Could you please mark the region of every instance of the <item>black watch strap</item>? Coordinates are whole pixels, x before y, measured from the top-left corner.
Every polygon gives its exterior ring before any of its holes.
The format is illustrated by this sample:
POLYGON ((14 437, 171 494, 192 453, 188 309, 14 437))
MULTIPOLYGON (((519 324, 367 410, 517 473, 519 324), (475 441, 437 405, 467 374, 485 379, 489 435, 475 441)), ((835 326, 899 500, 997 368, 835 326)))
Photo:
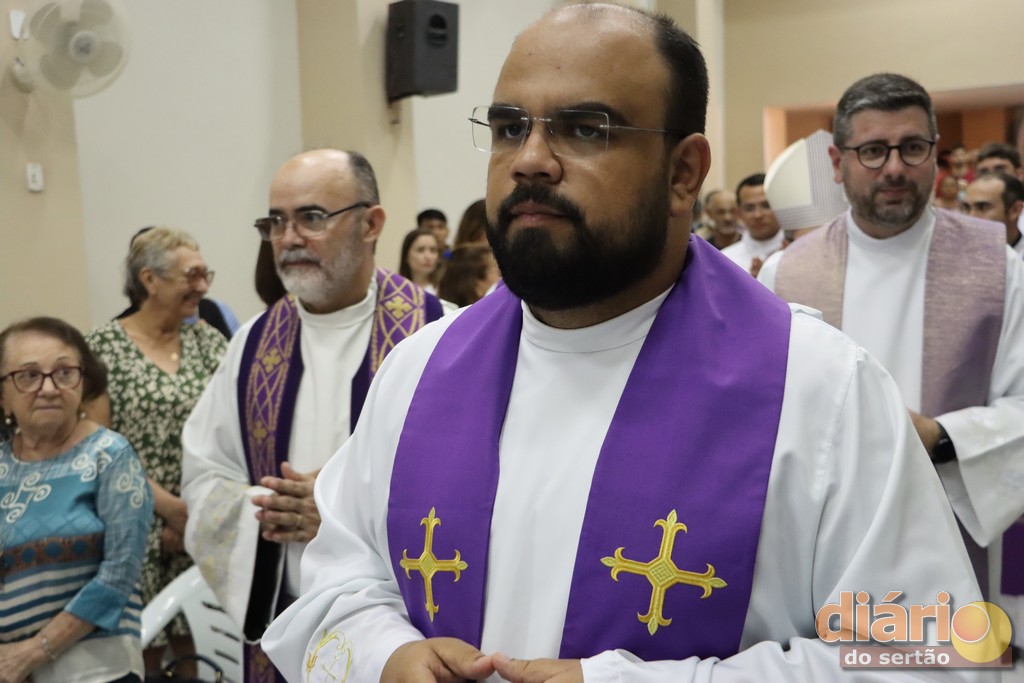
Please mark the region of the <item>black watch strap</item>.
POLYGON ((956 453, 954 445, 948 434, 941 424, 937 423, 939 430, 939 437, 930 456, 933 463, 940 464, 952 461, 956 459, 956 453))

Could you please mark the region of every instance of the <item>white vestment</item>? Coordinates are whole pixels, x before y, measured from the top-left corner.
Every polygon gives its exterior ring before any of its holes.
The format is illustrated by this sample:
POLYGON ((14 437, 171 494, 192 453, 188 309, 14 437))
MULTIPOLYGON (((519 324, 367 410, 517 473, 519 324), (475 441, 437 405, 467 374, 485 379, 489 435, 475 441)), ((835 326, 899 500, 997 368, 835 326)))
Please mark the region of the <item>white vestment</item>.
MULTIPOLYGON (((186 547, 225 608, 240 627, 244 624, 260 527, 255 515, 258 508, 248 501, 247 490, 257 482, 251 482, 243 447, 238 408, 238 381, 243 351, 255 318, 244 325, 232 339, 223 360, 186 423, 182 437, 184 455, 182 497, 190 509, 185 538, 186 547), (227 514, 227 507, 240 514, 227 514)), ((369 343, 376 300, 377 282, 373 278, 367 295, 360 303, 333 313, 314 315, 297 305, 300 322, 300 349, 304 370, 294 408, 294 419, 289 442, 289 462, 300 474, 319 470, 350 434, 351 382, 363 362, 369 343)), ((299 592, 299 560, 306 544, 289 543, 286 549, 286 590, 293 596, 299 592)))
POLYGON ((750 273, 753 259, 757 258, 763 261, 774 252, 782 248, 784 236, 783 232, 780 228, 772 238, 765 240, 757 240, 751 237, 749 232, 744 232, 740 241, 722 249, 722 254, 750 273))
MULTIPOLYGON (((841 672, 838 648, 815 638, 815 611, 845 590, 868 591, 879 600, 890 590, 904 590, 905 603, 934 604, 938 590, 950 590, 958 604, 976 600, 980 594, 940 484, 910 422, 895 385, 880 365, 836 330, 802 313, 793 314, 784 399, 767 490, 751 595, 739 654, 725 660, 697 659, 644 663, 624 651, 608 651, 582 661, 586 681, 750 681, 897 680, 893 672, 841 672)), ((625 383, 664 295, 615 319, 586 329, 560 330, 544 326, 525 309, 514 380, 499 445, 499 478, 491 523, 482 643, 484 653, 499 651, 516 658, 557 657, 581 527, 598 454, 625 383)), ((394 457, 410 401, 428 357, 451 317, 429 326, 397 348, 378 371, 356 432, 322 472, 314 490, 323 525, 303 557, 302 596, 267 629, 262 646, 289 681, 333 680, 351 658, 347 681, 376 683, 388 658, 398 646, 423 637, 410 623, 398 582, 422 580, 418 574, 396 576, 391 565, 386 518, 394 457)), ((701 361, 687 356, 683 343, 679 363, 701 361)), ((635 620, 647 605, 622 618, 635 620)), ((676 551, 684 557, 685 540, 679 540, 676 551)), ((716 417, 715 406, 708 406, 708 420, 716 417)))
MULTIPOLYGON (((991 548, 989 577, 994 599, 1002 606, 1021 602, 994 597, 1000 583, 1001 533, 1024 511, 1024 261, 1007 247, 1005 297, 1003 319, 986 406, 972 407, 933 417, 945 428, 956 448, 957 460, 936 467, 956 514, 978 544, 991 548)), ((935 212, 929 208, 909 230, 881 241, 865 234, 847 212, 848 249, 841 328, 891 371, 910 410, 920 410, 921 395, 925 276, 930 243, 935 224, 935 212)), ((773 291, 778 260, 767 263, 757 278, 773 291)), ((1019 626, 1014 641, 1023 642, 1019 626)), ((1023 618, 1024 610, 1013 608, 1023 618)))

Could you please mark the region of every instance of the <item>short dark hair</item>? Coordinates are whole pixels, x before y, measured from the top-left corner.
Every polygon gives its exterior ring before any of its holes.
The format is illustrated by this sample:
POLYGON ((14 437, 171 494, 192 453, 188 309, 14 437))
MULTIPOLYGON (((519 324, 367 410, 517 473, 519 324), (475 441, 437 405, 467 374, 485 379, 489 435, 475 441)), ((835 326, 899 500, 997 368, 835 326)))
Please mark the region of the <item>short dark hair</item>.
POLYGON ((375 174, 371 164, 363 154, 355 151, 347 150, 346 153, 349 157, 349 163, 364 201, 368 201, 375 205, 380 203, 380 198, 378 186, 375 174))
POLYGON ((1021 157, 1019 151, 1010 145, 1005 143, 993 142, 982 147, 977 156, 976 164, 987 159, 992 158, 1004 159, 1010 162, 1014 169, 1021 169, 1021 157))
POLYGON ((745 187, 756 187, 763 186, 765 182, 765 173, 756 173, 751 175, 750 175, 740 181, 736 188, 735 192, 738 200, 740 194, 740 190, 745 187))
POLYGON ((417 225, 421 227, 424 222, 428 220, 439 220, 447 223, 447 218, 445 214, 438 209, 433 208, 429 208, 420 212, 417 216, 417 225))
MULTIPOLYGON (((681 139, 691 134, 705 132, 709 90, 707 66, 698 43, 667 14, 623 5, 617 7, 635 13, 650 27, 654 35, 655 48, 665 61, 670 72, 664 128, 672 133, 667 138, 681 139)), ((607 10, 607 6, 586 4, 572 7, 573 9, 596 14, 607 10)))
POLYGON ((1017 176, 1001 171, 994 171, 984 174, 975 180, 975 182, 984 179, 997 179, 1003 182, 1003 191, 999 194, 1005 211, 1015 202, 1024 200, 1024 183, 1017 176))
POLYGON ((852 134, 851 120, 854 115, 865 110, 876 110, 893 112, 916 106, 925 111, 929 122, 929 136, 934 139, 937 134, 937 122, 930 96, 920 84, 904 76, 891 73, 878 73, 858 80, 846 90, 838 102, 833 124, 833 144, 838 147, 845 146, 852 134))
MULTIPOLYGON (((48 336, 74 348, 80 357, 83 370, 83 402, 97 398, 107 391, 107 370, 105 365, 92 351, 79 330, 70 324, 60 319, 52 317, 40 316, 13 323, 0 332, 0 368, 3 367, 6 344, 9 338, 20 333, 33 332, 48 336)), ((0 424, 0 441, 11 437, 15 425, 12 418, 12 425, 0 424)))

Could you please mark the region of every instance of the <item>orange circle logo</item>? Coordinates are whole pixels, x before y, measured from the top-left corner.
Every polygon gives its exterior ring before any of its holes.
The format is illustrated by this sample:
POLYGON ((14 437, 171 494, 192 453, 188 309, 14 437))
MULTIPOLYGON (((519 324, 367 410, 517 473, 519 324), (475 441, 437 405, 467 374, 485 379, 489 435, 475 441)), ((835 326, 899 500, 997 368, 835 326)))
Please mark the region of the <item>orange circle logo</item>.
POLYGON ((967 660, 980 664, 994 661, 1004 653, 1011 642, 1012 630, 1009 618, 1002 609, 991 603, 978 601, 964 605, 957 609, 951 620, 951 642, 958 653, 967 660))

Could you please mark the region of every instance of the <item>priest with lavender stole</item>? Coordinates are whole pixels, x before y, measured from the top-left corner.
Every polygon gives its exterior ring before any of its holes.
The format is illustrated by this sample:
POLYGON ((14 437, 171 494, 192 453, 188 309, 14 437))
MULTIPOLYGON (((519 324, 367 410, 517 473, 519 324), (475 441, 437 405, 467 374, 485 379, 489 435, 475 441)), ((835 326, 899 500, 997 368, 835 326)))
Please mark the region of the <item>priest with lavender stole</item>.
POLYGON ((948 503, 894 384, 882 367, 843 334, 809 315, 797 313, 691 232, 693 208, 712 160, 704 130, 708 85, 705 63, 697 45, 668 18, 630 7, 592 4, 559 8, 519 35, 501 71, 492 103, 472 111, 475 146, 490 154, 487 188, 488 236, 506 283, 480 302, 417 333, 389 356, 373 381, 359 427, 319 475, 314 492, 323 525, 302 559, 302 594, 267 630, 262 645, 289 681, 409 682, 500 681, 807 681, 980 680, 976 672, 842 671, 839 648, 817 639, 815 613, 850 590, 885 599, 897 590, 903 604, 933 605, 944 590, 959 605, 981 597, 948 503), (429 433, 439 420, 447 426, 443 440, 429 433))
POLYGON ((1003 225, 930 207, 929 198, 936 174, 936 120, 929 95, 920 84, 897 74, 875 74, 853 84, 839 100, 830 150, 835 183, 841 183, 852 207, 829 225, 795 242, 774 266, 762 270, 761 281, 787 301, 809 305, 822 311, 826 321, 843 330, 866 349, 894 376, 959 521, 983 592, 992 596, 1024 594, 1024 525, 1018 520, 1024 512, 1024 264, 1007 244, 1003 225))
POLYGON ((375 267, 373 251, 385 220, 374 173, 368 161, 359 153, 324 149, 303 153, 289 160, 275 173, 270 190, 270 214, 255 223, 261 237, 271 243, 277 272, 289 294, 247 324, 233 338, 221 365, 188 419, 183 432, 183 496, 190 510, 184 543, 212 589, 245 635, 244 682, 281 680, 257 644, 266 626, 299 592, 299 559, 306 544, 316 533, 321 522, 312 498, 313 483, 321 467, 346 439, 360 415, 370 382, 386 354, 401 340, 442 314, 439 300, 398 275, 375 267))

